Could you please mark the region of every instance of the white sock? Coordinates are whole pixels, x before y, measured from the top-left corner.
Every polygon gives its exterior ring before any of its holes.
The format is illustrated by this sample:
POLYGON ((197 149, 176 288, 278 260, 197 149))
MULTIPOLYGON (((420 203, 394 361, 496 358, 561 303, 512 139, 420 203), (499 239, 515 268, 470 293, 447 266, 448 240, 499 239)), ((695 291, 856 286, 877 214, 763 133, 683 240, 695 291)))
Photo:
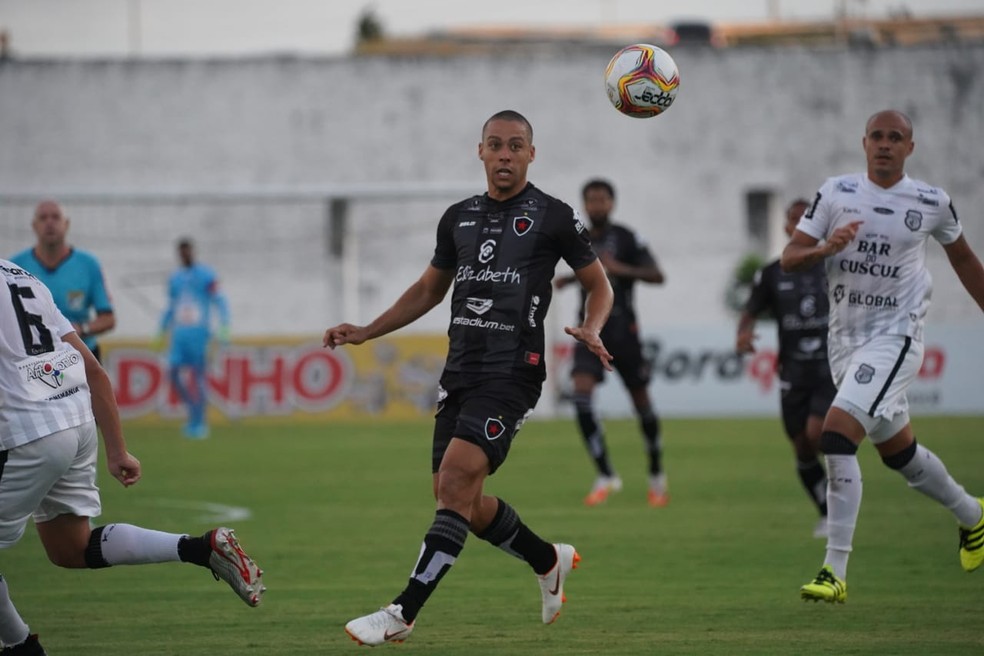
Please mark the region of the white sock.
POLYGON ((922 445, 917 443, 915 456, 904 466, 898 470, 906 479, 910 487, 935 500, 946 507, 954 514, 961 525, 971 528, 981 520, 982 508, 977 499, 969 494, 951 477, 942 461, 932 452, 922 445))
POLYGON ((0 574, 0 646, 10 646, 17 645, 25 641, 30 633, 30 629, 19 615, 10 598, 6 580, 0 574))
POLYGON ((161 532, 126 524, 110 524, 103 527, 100 543, 102 558, 111 565, 131 565, 179 561, 177 543, 184 535, 161 532))
POLYGON ((831 566, 835 575, 846 581, 846 570, 862 496, 862 481, 860 467, 856 455, 825 455, 827 474, 827 502, 828 514, 827 518, 828 536, 825 563, 831 566))

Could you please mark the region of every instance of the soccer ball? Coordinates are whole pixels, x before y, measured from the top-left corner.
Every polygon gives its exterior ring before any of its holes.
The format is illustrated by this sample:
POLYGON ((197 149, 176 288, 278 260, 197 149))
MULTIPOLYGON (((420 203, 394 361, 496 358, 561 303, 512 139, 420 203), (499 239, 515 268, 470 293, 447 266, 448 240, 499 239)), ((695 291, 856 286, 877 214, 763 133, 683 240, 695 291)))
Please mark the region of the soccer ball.
POLYGON ((671 106, 679 89, 680 79, 677 65, 669 54, 657 46, 646 44, 633 44, 620 49, 608 63, 605 73, 605 83, 608 97, 615 108, 624 114, 637 118, 646 118, 659 115, 671 106))

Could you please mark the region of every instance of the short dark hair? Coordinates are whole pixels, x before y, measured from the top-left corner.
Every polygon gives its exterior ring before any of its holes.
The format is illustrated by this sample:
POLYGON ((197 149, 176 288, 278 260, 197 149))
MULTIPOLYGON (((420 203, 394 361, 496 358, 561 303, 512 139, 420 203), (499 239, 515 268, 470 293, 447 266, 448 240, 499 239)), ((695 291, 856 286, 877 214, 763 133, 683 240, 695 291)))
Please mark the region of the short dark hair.
POLYGON ((483 140, 486 129, 491 122, 497 120, 502 120, 519 122, 525 125, 529 133, 530 140, 531 144, 533 140, 533 129, 531 123, 521 114, 514 110, 502 110, 492 115, 483 125, 482 130, 483 140))
POLYGON ((193 240, 189 237, 180 237, 177 242, 177 248, 193 248, 194 244, 193 240))
POLYGON ((799 205, 808 206, 812 203, 809 201, 802 197, 798 197, 789 203, 786 210, 787 212, 791 210, 795 207, 799 205))
POLYGON ((613 201, 616 196, 613 185, 607 180, 599 178, 595 178, 588 181, 582 188, 582 198, 586 198, 589 191, 598 189, 606 191, 613 201))

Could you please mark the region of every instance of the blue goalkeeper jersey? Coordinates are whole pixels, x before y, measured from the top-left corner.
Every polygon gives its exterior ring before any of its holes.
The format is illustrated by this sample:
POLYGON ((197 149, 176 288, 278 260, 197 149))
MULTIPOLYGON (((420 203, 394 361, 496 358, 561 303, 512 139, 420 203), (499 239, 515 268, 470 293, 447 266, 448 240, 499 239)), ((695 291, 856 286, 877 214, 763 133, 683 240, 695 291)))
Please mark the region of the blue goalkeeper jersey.
POLYGON ((199 337, 206 340, 211 332, 212 311, 213 305, 217 311, 220 325, 227 326, 229 321, 228 307, 225 299, 218 289, 218 277, 209 266, 195 263, 188 267, 182 267, 171 274, 168 283, 168 305, 161 319, 161 331, 171 330, 173 338, 190 337, 199 337))
MULTIPOLYGON (((80 325, 91 321, 96 314, 113 312, 113 307, 106 287, 102 269, 97 259, 87 252, 73 248, 67 257, 52 269, 46 267, 37 259, 33 247, 13 255, 11 261, 37 277, 51 292, 57 307, 72 324, 80 325)), ((83 340, 91 350, 96 348, 96 339, 92 336, 82 336, 83 340)))

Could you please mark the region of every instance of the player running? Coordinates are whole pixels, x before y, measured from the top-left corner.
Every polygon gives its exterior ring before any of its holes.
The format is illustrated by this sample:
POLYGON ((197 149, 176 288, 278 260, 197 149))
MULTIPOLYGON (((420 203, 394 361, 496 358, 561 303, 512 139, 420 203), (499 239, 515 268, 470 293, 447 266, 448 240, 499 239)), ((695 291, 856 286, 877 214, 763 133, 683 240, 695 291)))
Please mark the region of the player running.
POLYGON ((917 375, 923 359, 923 330, 931 293, 931 278, 926 265, 926 243, 931 237, 941 244, 960 282, 984 311, 984 267, 967 242, 948 194, 944 190, 906 176, 903 165, 914 149, 912 122, 904 113, 888 109, 869 117, 862 142, 867 162, 867 173, 836 176, 826 180, 784 251, 781 262, 784 271, 808 269, 820 261, 826 264, 830 299, 829 348, 830 365, 838 391, 824 423, 820 446, 827 463, 828 541, 823 566, 815 579, 800 588, 802 599, 844 603, 847 596, 846 572, 862 495, 862 479, 856 451, 867 434, 887 466, 901 474, 911 487, 949 509, 959 523, 959 554, 962 567, 969 573, 984 563, 984 500, 973 498, 952 478, 938 457, 915 439, 909 417, 906 390, 917 375))
MULTIPOLYGON (((261 580, 262 573, 243 550, 232 530, 221 526, 199 537, 161 532, 121 523, 90 527, 90 519, 102 513, 96 477, 98 443, 97 424, 102 436, 107 465, 112 476, 127 487, 141 479, 141 464, 127 450, 109 377, 58 309, 48 289, 36 277, 10 261, 0 260, 0 469, 0 549, 11 547, 20 539, 31 516, 50 562, 61 567, 98 569, 118 565, 132 565, 178 561, 199 565, 230 585, 239 597, 250 606, 258 605, 265 590, 261 580)), ((4 656, 42 656, 46 653, 12 604, 4 577, 0 574, 0 645, 4 656)))

